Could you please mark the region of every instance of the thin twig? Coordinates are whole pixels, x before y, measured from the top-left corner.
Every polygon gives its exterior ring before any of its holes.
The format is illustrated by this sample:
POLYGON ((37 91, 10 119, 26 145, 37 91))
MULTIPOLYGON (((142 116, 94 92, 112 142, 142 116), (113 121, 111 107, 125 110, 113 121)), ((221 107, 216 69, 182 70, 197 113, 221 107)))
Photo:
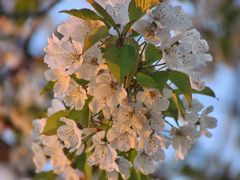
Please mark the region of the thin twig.
POLYGON ((171 124, 171 123, 166 120, 164 120, 167 124, 173 128, 174 126, 175 128, 175 126, 171 124))
POLYGON ((145 49, 147 44, 144 42, 145 43, 143 48, 142 49, 141 53, 140 53, 139 57, 141 57, 145 49))
POLYGON ((140 36, 137 40, 137 43, 140 41, 143 36, 141 34, 140 36))
POLYGON ((146 69, 159 66, 165 65, 167 63, 160 63, 162 64, 158 64, 145 67, 141 68, 140 70, 146 69))

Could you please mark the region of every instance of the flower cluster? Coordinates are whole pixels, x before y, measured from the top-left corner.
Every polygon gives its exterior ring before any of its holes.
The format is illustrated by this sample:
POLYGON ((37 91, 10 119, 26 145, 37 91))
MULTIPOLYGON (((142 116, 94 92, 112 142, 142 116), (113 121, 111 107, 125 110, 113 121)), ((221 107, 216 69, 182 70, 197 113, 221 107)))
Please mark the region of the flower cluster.
POLYGON ((34 121, 33 142, 34 161, 38 172, 42 171, 49 158, 55 174, 61 174, 67 179, 78 179, 83 176, 88 176, 84 167, 98 167, 110 179, 117 179, 120 175, 123 179, 127 179, 135 172, 139 172, 145 175, 151 174, 155 171, 157 163, 164 160, 166 150, 171 145, 176 151, 177 159, 183 159, 199 137, 203 135, 208 137, 212 135, 208 130, 216 127, 216 119, 208 115, 213 111, 213 107, 204 108, 200 102, 192 98, 192 93, 199 93, 214 96, 213 92, 201 82, 200 71, 207 61, 211 61, 212 57, 207 53, 208 49, 207 42, 201 38, 198 31, 191 28, 192 24, 191 20, 185 15, 180 7, 174 7, 165 2, 159 3, 153 1, 146 7, 146 3, 141 4, 134 0, 102 1, 88 1, 95 7, 96 12, 87 9, 64 11, 72 16, 67 22, 59 26, 57 30, 61 37, 52 34, 45 49, 46 55, 44 60, 49 68, 45 73, 46 78, 49 82, 46 89, 52 88, 54 95, 52 106, 48 110, 48 117, 34 121), (132 10, 137 17, 133 17, 132 10))

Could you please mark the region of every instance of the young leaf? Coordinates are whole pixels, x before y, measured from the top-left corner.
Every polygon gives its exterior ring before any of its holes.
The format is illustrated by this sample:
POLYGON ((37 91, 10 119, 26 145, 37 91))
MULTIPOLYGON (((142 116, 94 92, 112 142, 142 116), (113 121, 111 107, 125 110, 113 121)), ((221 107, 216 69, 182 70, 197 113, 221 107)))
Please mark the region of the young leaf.
POLYGON ((184 95, 190 106, 191 106, 192 100, 192 90, 190 81, 188 75, 185 74, 185 73, 177 71, 169 71, 169 80, 176 85, 176 86, 184 95))
POLYGON ((75 16, 84 20, 98 20, 103 21, 103 18, 98 15, 93 11, 89 9, 85 9, 87 8, 83 9, 78 9, 66 10, 60 11, 60 13, 64 13, 75 16))
POLYGON ((56 82, 52 81, 49 81, 42 89, 40 93, 40 95, 41 95, 49 91, 52 91, 54 86, 56 82))
POLYGON ((146 47, 145 54, 145 64, 151 64, 158 60, 160 60, 162 57, 162 51, 160 49, 153 45, 148 43, 146 47))
POLYGON ((174 91, 172 94, 171 100, 173 101, 177 108, 180 114, 184 119, 185 116, 185 111, 183 103, 179 97, 174 91))
POLYGON ((102 6, 93 0, 87 0, 100 15, 115 29, 118 30, 118 26, 117 25, 112 18, 102 6))
POLYGON ((103 56, 106 60, 107 64, 109 68, 112 72, 120 84, 123 83, 124 78, 128 75, 127 74, 131 72, 134 68, 135 62, 137 59, 137 53, 134 47, 133 47, 129 45, 124 45, 122 48, 110 47, 103 50, 103 56))
POLYGON ((87 51, 90 48, 96 43, 100 40, 103 39, 103 38, 108 36, 108 28, 106 26, 102 26, 99 28, 95 28, 85 37, 84 42, 83 53, 87 51))
POLYGON ((157 5, 159 2, 159 0, 135 0, 136 6, 142 10, 142 12, 143 12, 152 7, 155 5, 157 5))
POLYGON ((47 135, 51 135, 56 134, 58 127, 64 124, 63 122, 59 121, 59 118, 64 117, 66 117, 67 116, 69 112, 67 111, 60 111, 58 112, 57 112, 50 117, 49 117, 42 133, 43 134, 47 135))

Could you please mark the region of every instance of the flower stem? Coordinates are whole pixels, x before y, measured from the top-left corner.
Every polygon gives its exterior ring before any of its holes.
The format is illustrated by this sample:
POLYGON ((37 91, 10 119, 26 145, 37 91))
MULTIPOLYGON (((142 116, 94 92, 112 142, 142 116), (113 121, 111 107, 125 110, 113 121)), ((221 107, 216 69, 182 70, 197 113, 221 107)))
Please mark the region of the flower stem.
MULTIPOLYGON (((87 162, 86 162, 84 166, 84 168, 85 180, 92 180, 92 166, 89 166, 87 162)), ((87 158, 89 155, 89 151, 87 154, 87 158)))

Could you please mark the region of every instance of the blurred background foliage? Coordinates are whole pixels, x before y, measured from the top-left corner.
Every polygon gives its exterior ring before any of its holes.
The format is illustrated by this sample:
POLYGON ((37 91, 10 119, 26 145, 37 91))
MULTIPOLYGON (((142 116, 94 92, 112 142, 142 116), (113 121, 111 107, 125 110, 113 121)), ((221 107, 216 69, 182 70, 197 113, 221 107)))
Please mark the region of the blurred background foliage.
MULTIPOLYGON (((43 174, 36 177, 33 164, 31 160, 31 150, 30 133, 32 126, 32 119, 39 117, 43 117, 50 102, 50 95, 39 95, 41 89, 46 83, 43 73, 46 67, 43 63, 43 48, 47 42, 47 37, 50 36, 52 30, 56 30, 57 25, 65 21, 67 16, 62 14, 58 14, 59 10, 86 7, 87 3, 83 0, 0 0, 0 175, 0 179, 10 180, 31 177, 40 178, 45 176, 45 179, 53 179, 52 174, 43 174)), ((200 99, 207 105, 212 103, 216 108, 214 112, 219 121, 219 125, 213 133, 213 139, 204 139, 197 143, 193 148, 186 160, 179 162, 174 161, 173 153, 170 148, 166 162, 159 165, 159 169, 153 176, 153 178, 160 179, 220 179, 224 180, 231 179, 240 179, 240 68, 240 0, 170 0, 172 4, 182 6, 185 11, 193 18, 195 27, 200 31, 205 39, 209 42, 210 50, 214 57, 215 61, 209 64, 207 69, 204 73, 207 84, 215 90, 219 100, 209 100, 205 98, 200 99)))

